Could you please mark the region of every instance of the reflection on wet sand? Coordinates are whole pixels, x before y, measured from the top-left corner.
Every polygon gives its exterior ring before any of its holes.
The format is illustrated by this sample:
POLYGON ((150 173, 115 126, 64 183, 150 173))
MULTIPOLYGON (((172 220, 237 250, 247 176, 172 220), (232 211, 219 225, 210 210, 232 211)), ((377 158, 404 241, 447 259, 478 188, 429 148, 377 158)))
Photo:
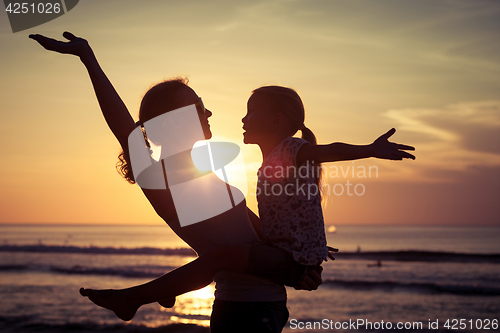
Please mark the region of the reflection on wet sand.
POLYGON ((169 312, 172 310, 179 315, 170 316, 170 320, 175 323, 190 324, 194 324, 208 327, 210 323, 210 316, 214 299, 214 294, 215 290, 214 283, 208 286, 198 290, 177 297, 175 305, 173 309, 169 309, 162 308, 162 311, 169 312))

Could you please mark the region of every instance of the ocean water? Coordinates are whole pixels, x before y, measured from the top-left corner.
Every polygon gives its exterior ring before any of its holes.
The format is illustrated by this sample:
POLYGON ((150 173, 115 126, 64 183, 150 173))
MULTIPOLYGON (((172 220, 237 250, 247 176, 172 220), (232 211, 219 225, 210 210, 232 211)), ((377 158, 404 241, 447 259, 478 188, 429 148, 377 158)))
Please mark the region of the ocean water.
MULTIPOLYGON (((393 330, 447 332, 490 332, 499 330, 500 308, 500 228, 458 227, 386 227, 338 226, 336 233, 328 233, 328 243, 340 249, 335 261, 324 263, 323 283, 317 291, 299 291, 287 288, 290 319, 283 332, 299 332, 382 331, 393 330)), ((214 289, 213 285, 178 297, 176 304, 172 309, 165 309, 154 303, 142 307, 132 321, 126 323, 116 318, 113 313, 96 306, 77 292, 81 286, 97 288, 122 288, 145 282, 192 260, 193 252, 166 226, 65 226, 43 225, 0 225, 0 332, 209 332, 208 328, 214 289)))

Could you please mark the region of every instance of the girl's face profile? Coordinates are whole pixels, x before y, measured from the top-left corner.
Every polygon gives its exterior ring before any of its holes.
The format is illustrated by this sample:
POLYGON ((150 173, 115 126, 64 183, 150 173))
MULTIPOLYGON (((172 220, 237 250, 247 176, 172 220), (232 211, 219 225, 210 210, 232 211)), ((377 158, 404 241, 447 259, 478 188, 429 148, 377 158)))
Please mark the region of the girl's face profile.
POLYGON ((247 105, 247 112, 244 118, 242 119, 244 132, 243 135, 245 144, 257 144, 270 135, 273 131, 273 113, 267 96, 259 94, 253 94, 249 99, 247 105))

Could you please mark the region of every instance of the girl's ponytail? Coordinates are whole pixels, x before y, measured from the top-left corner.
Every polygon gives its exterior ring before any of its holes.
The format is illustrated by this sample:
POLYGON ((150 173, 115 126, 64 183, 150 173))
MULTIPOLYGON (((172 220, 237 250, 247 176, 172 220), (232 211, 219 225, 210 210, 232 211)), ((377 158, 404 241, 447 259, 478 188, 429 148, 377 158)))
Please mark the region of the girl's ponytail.
POLYGON ((302 125, 301 130, 302 134, 301 138, 305 140, 312 144, 316 145, 317 144, 317 140, 313 132, 308 128, 304 125, 302 125))
MULTIPOLYGON (((321 163, 317 163, 317 164, 312 166, 314 169, 314 173, 316 177, 316 184, 318 187, 319 192, 322 200, 323 201, 322 189, 323 183, 323 169, 321 163)), ((301 138, 307 141, 311 144, 316 145, 317 141, 316 137, 312 131, 303 124, 301 128, 300 129, 302 133, 302 134, 301 138)))

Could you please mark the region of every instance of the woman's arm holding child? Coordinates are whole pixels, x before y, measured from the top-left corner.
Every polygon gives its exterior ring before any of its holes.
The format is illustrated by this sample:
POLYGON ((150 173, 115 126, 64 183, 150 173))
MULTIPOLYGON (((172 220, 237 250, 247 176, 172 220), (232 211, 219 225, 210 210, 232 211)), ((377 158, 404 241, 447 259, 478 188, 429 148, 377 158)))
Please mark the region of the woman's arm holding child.
POLYGON ((261 221, 259 217, 249 208, 247 206, 247 211, 249 218, 258 237, 262 240, 264 240, 264 237, 262 231, 261 221))

